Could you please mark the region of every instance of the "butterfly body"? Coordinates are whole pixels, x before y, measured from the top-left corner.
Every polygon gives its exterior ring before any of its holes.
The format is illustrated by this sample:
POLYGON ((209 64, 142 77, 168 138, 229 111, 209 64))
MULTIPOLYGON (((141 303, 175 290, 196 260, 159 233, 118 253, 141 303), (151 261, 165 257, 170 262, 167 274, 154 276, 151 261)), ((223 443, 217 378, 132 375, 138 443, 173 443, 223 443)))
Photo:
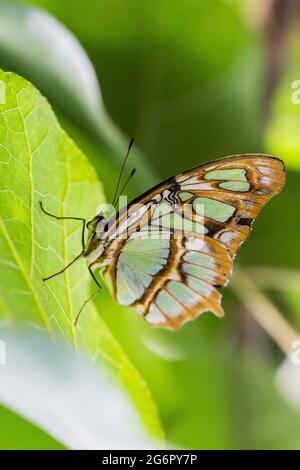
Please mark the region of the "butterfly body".
POLYGON ((100 216, 95 218, 85 255, 91 259, 91 266, 99 268, 117 303, 135 308, 153 326, 178 329, 187 321, 195 318, 208 310, 220 317, 224 315, 219 289, 227 284, 231 275, 233 259, 240 244, 248 237, 253 222, 264 204, 281 191, 285 180, 283 163, 273 156, 250 154, 223 158, 185 172, 158 185, 123 208, 114 216, 107 220, 100 216))

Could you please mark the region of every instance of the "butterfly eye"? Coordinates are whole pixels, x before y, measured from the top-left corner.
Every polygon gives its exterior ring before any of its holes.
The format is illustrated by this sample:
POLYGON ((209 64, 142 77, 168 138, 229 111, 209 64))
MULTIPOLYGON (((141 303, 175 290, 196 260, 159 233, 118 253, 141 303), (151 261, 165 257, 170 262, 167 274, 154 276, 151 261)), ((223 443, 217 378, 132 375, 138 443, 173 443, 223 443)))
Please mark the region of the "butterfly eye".
POLYGON ((92 232, 95 232, 98 224, 100 222, 105 219, 104 218, 102 214, 102 213, 98 214, 92 219, 92 220, 87 223, 87 229, 92 232))

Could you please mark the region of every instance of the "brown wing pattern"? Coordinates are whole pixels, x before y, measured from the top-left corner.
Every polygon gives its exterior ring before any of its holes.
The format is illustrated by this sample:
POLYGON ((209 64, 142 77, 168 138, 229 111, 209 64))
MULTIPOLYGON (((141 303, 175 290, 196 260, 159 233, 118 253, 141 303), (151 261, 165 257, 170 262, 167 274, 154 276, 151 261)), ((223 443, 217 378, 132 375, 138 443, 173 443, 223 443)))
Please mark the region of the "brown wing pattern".
POLYGON ((137 309, 151 325, 177 330, 185 322, 195 318, 205 311, 210 311, 220 317, 224 315, 221 305, 221 295, 218 289, 226 284, 230 278, 233 258, 240 244, 248 237, 253 222, 266 202, 281 191, 285 180, 283 163, 274 157, 253 154, 226 158, 195 168, 165 182, 139 198, 130 205, 127 213, 121 211, 116 220, 111 222, 108 231, 103 237, 106 241, 106 249, 99 262, 105 258, 112 261, 104 270, 104 277, 108 280, 117 301, 137 309), (162 241, 143 239, 142 234, 151 227, 160 232, 164 231, 169 234, 169 239, 162 241), (188 220, 196 224, 196 230, 188 229, 184 231, 178 229, 178 220, 188 220), (129 221, 127 233, 118 233, 117 239, 114 235, 126 219, 129 221), (178 219, 165 222, 166 211, 178 219), (164 204, 164 211, 157 216, 156 211, 159 204, 164 204), (142 205, 142 209, 137 216, 136 205, 142 205))
POLYGON ((283 162, 275 157, 254 154, 250 155, 232 157, 199 167, 199 172, 195 174, 192 170, 185 173, 176 178, 182 190, 192 192, 194 197, 210 198, 229 205, 235 208, 233 215, 223 222, 208 218, 205 225, 209 230, 209 235, 225 245, 233 258, 241 243, 247 238, 251 231, 252 223, 257 217, 261 209, 269 200, 280 192, 285 182, 285 174, 283 162), (242 170, 244 174, 244 180, 226 180, 226 171, 242 170), (218 171, 223 173, 224 177, 220 174, 218 178, 205 179, 205 175, 218 171), (243 191, 229 189, 231 184, 240 184, 244 184, 243 191), (221 186, 228 183, 227 189, 221 186), (249 184, 248 190, 245 184, 249 184))

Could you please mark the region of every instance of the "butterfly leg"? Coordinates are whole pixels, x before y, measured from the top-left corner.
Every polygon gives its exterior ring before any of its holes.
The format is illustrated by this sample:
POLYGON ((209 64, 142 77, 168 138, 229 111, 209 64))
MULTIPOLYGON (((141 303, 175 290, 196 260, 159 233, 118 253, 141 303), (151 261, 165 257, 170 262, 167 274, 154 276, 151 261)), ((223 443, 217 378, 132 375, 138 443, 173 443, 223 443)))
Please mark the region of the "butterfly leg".
POLYGON ((93 265, 97 263, 94 262, 92 263, 88 266, 88 268, 89 272, 92 278, 96 284, 99 288, 101 291, 102 287, 96 277, 92 269, 93 265))
POLYGON ((97 291, 92 294, 91 295, 83 304, 78 313, 74 322, 74 326, 76 326, 78 322, 79 318, 87 303, 91 300, 99 293, 101 289, 98 289, 97 291))
POLYGON ((84 253, 85 247, 85 235, 86 219, 78 217, 67 217, 57 216, 53 214, 52 214, 45 210, 41 201, 39 201, 40 207, 43 213, 57 220, 77 220, 82 222, 82 234, 81 238, 82 244, 82 250, 84 253))
POLYGON ((43 278, 43 280, 44 282, 50 280, 52 278, 56 277, 56 276, 61 274, 65 271, 76 261, 81 257, 83 256, 84 252, 85 251, 81 251, 81 253, 74 258, 70 263, 59 271, 47 277, 43 278))
POLYGON ((84 302, 77 315, 74 324, 74 326, 76 326, 78 322, 80 316, 87 303, 91 300, 100 292, 102 288, 93 271, 92 268, 95 263, 91 263, 88 267, 89 272, 96 285, 100 288, 95 292, 84 302))
POLYGON ((67 217, 57 216, 53 214, 52 214, 45 210, 41 201, 39 201, 40 207, 43 213, 57 220, 78 220, 82 222, 82 238, 81 236, 82 244, 82 249, 81 253, 74 258, 69 264, 59 271, 47 277, 43 278, 43 281, 47 281, 52 278, 57 276, 57 275, 61 274, 67 269, 78 259, 82 256, 83 256, 85 248, 85 232, 86 220, 82 218, 76 217, 67 217))

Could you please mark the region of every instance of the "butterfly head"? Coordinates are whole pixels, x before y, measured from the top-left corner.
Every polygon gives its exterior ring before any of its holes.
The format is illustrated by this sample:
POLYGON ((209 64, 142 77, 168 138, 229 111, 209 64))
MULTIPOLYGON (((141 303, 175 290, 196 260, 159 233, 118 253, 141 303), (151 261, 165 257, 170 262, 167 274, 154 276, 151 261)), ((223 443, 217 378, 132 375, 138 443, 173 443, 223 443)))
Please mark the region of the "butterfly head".
POLYGON ((87 228, 90 233, 90 234, 95 233, 99 233, 103 231, 104 231, 107 221, 107 220, 103 214, 104 213, 100 212, 94 218, 88 222, 87 223, 87 228))
POLYGON ((85 256, 92 258, 96 258, 101 255, 104 249, 104 244, 102 241, 102 237, 104 233, 107 229, 107 219, 101 211, 93 219, 88 222, 86 226, 88 230, 89 235, 88 236, 88 240, 87 245, 85 251, 85 256))

